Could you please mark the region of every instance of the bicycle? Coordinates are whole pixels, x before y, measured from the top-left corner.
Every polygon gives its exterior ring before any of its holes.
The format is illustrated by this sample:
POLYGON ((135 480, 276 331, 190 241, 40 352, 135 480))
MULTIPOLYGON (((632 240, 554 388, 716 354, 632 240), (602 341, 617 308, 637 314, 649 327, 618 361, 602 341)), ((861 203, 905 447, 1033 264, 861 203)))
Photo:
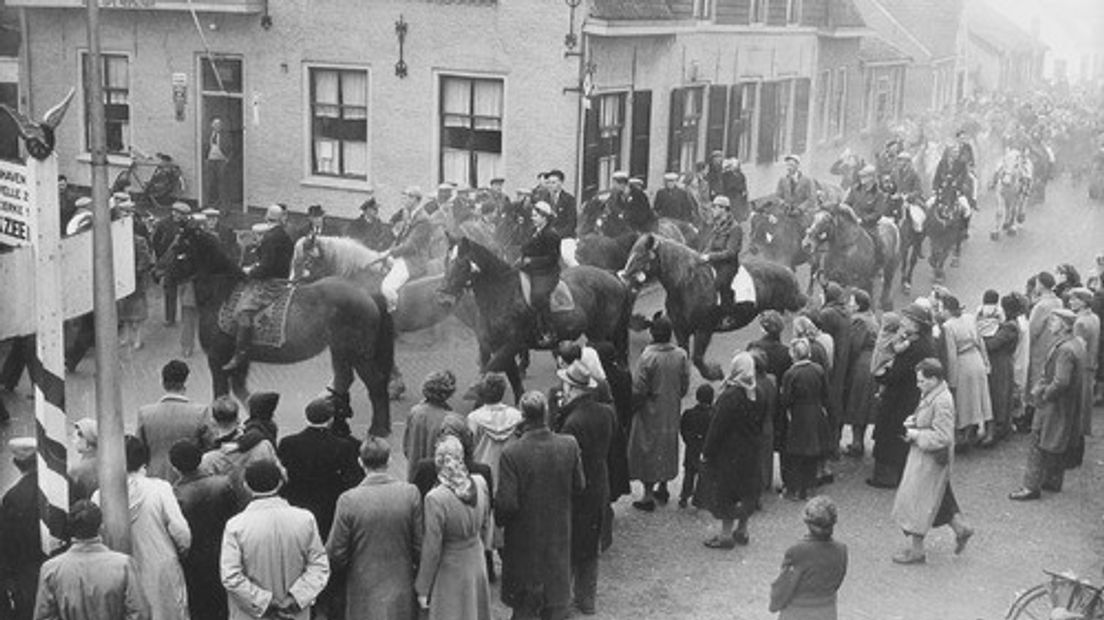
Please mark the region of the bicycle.
POLYGON ((1012 604, 1005 616, 1005 620, 1104 620, 1104 590, 1071 574, 1061 574, 1043 570, 1050 578, 1049 582, 1038 585, 1020 594, 1012 604))
POLYGON ((129 155, 131 162, 128 167, 117 175, 111 187, 112 193, 125 192, 130 194, 135 203, 146 207, 153 206, 167 208, 186 189, 181 170, 171 156, 160 152, 153 156, 149 156, 137 148, 132 146, 129 155), (142 171, 152 169, 147 175, 142 171))

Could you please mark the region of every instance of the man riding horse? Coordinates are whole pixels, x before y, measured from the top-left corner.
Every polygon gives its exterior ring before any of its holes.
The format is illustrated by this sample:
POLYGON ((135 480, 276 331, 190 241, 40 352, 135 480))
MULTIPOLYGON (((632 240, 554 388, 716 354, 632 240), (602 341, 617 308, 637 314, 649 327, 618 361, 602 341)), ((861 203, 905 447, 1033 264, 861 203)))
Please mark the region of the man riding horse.
POLYGON ((222 367, 223 371, 232 371, 243 367, 248 362, 248 354, 252 341, 254 316, 277 299, 282 292, 277 288, 266 286, 264 280, 287 279, 290 273, 294 249, 294 243, 286 230, 286 212, 279 204, 267 207, 265 219, 268 226, 257 247, 257 263, 245 271, 250 282, 242 294, 235 309, 236 336, 234 356, 222 367))
POLYGON ((859 184, 850 189, 844 201, 852 208, 859 220, 860 225, 870 236, 874 245, 874 258, 875 264, 882 264, 884 257, 884 249, 878 229, 878 221, 887 214, 888 210, 887 198, 876 182, 876 168, 872 165, 868 165, 859 171, 859 184))
POLYGON ((612 174, 611 178, 613 185, 611 194, 604 206, 600 221, 600 231, 608 237, 617 237, 627 232, 645 233, 654 231, 657 221, 646 194, 641 188, 632 186, 628 172, 618 171, 612 174))
POLYGON ((712 214, 713 224, 706 237, 700 260, 711 265, 714 270, 714 286, 721 299, 721 318, 716 331, 726 331, 734 328, 735 317, 734 313, 736 304, 731 282, 738 272, 740 264, 739 257, 743 241, 743 230, 731 212, 731 203, 727 196, 719 195, 712 199, 712 214))
POLYGON ((792 154, 785 157, 786 175, 779 180, 776 192, 779 199, 785 206, 787 215, 801 217, 814 211, 816 207, 816 190, 813 180, 802 173, 800 169, 801 162, 798 156, 792 154))
POLYGON ((398 304, 399 289, 412 278, 417 278, 426 274, 426 265, 429 260, 434 232, 434 224, 429 215, 421 204, 423 194, 419 188, 412 186, 402 192, 402 208, 398 213, 401 217, 396 226, 395 240, 392 246, 385 254, 390 260, 390 269, 381 284, 380 290, 387 301, 389 311, 394 311, 398 304))
POLYGON ((519 261, 519 269, 530 277, 530 303, 536 316, 536 322, 540 336, 537 344, 539 348, 551 347, 555 341, 550 318, 550 298, 559 281, 560 247, 561 238, 551 224, 555 218, 555 213, 551 205, 544 201, 537 201, 532 208, 532 221, 535 229, 532 237, 523 244, 519 261))

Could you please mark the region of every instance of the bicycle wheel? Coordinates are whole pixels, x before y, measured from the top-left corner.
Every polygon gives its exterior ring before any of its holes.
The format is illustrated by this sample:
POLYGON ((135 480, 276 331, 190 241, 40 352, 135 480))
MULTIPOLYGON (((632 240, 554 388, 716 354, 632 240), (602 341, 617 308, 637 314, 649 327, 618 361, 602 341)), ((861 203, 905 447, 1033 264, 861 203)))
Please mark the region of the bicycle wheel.
POLYGON ((1049 587, 1045 584, 1040 584, 1026 591, 1013 602, 1005 616, 1005 620, 1048 620, 1053 607, 1049 587))

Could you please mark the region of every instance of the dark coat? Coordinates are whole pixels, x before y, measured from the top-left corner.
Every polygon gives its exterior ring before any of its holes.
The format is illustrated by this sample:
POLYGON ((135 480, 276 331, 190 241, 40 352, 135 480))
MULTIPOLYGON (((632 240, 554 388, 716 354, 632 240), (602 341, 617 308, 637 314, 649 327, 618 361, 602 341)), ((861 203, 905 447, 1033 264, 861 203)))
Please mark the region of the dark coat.
POLYGON ((689 192, 682 188, 677 187, 671 188, 664 187, 657 191, 654 202, 654 209, 657 216, 661 218, 670 218, 689 222, 693 221, 695 208, 689 192))
POLYGON ((865 227, 875 226, 880 218, 886 215, 888 208, 886 197, 875 182, 869 189, 865 188, 860 184, 852 187, 843 201, 852 207, 861 224, 865 227))
POLYGON ((406 261, 411 280, 425 275, 428 261, 432 259, 435 230, 435 223, 424 207, 418 207, 408 214, 405 210, 399 210, 395 216, 398 220, 394 244, 390 250, 392 258, 401 258, 406 261))
POLYGON ((291 264, 294 252, 294 242, 283 226, 276 225, 264 233, 257 249, 257 262, 249 272, 249 277, 253 279, 287 279, 290 274, 291 264))
POLYGON ((1042 377, 1034 389, 1038 391, 1036 412, 1031 429, 1039 435, 1038 447, 1046 453, 1064 453, 1070 445, 1071 440, 1081 432, 1081 383, 1086 349, 1080 339, 1070 336, 1060 336, 1052 345, 1046 356, 1042 377))
POLYGON ((848 354, 846 364, 846 378, 842 401, 843 405, 840 422, 845 424, 864 425, 871 423, 874 415, 876 386, 872 377, 871 360, 879 326, 871 313, 859 313, 852 316, 848 340, 848 354))
POLYGON ((772 375, 780 382, 786 371, 792 366, 793 362, 788 346, 777 337, 764 334, 764 337, 748 344, 746 350, 751 351, 755 349, 763 350, 767 357, 766 373, 772 375))
POLYGON ((153 227, 151 242, 153 250, 157 258, 161 258, 175 239, 180 230, 180 223, 170 214, 156 221, 153 227))
POLYGON ((747 508, 755 505, 761 491, 759 448, 762 428, 766 414, 765 395, 759 385, 756 401, 750 400, 742 387, 726 385, 714 405, 711 423, 703 445, 702 454, 711 482, 709 508, 716 518, 734 518, 734 503, 739 502, 747 508))
POLYGON ((223 532, 227 521, 236 513, 237 500, 229 478, 224 475, 208 475, 193 473, 181 477, 174 485, 173 490, 192 535, 192 543, 188 553, 181 561, 187 587, 190 613, 195 620, 227 618, 227 597, 219 576, 219 565, 223 532))
POLYGON ((547 276, 558 275, 560 258, 560 237, 550 225, 537 232, 522 244, 520 251, 521 257, 521 269, 532 276, 547 276))
POLYGON ((739 170, 725 170, 721 167, 711 164, 710 168, 706 175, 706 179, 709 185, 710 199, 723 195, 729 198, 733 212, 737 220, 741 221, 747 217, 747 184, 745 175, 739 170))
POLYGON ((820 329, 833 338, 833 358, 831 369, 828 373, 829 395, 829 413, 833 416, 833 421, 837 422, 841 419, 844 403, 843 397, 846 384, 850 351, 851 318, 847 309, 839 302, 832 302, 825 306, 819 313, 820 329))
POLYGON ((505 545, 502 551, 502 601, 511 607, 530 606, 539 608, 567 606, 572 597, 570 554, 571 545, 572 497, 584 490, 586 483, 579 446, 573 437, 555 434, 546 427, 527 430, 517 441, 507 446, 501 455, 495 512, 496 522, 505 528, 505 545))
POLYGON ((990 371, 988 382, 994 420, 1006 424, 1010 418, 1013 407, 1014 375, 1014 354, 1021 335, 1016 320, 1002 322, 994 335, 984 338, 986 348, 990 364, 990 371))
POLYGON ((29 620, 33 615, 39 568, 45 559, 41 549, 38 509, 38 491, 36 475, 32 471, 22 475, 4 495, 0 505, 0 595, 4 590, 4 586, 8 586, 16 606, 15 620, 29 620))
POLYGON ((630 373, 619 365, 604 366, 618 424, 611 441, 609 463, 610 485, 610 503, 631 492, 627 455, 629 430, 633 411, 632 377, 630 373))
POLYGON ((780 394, 780 409, 784 411, 787 419, 787 431, 785 443, 785 453, 804 456, 818 456, 824 454, 829 446, 825 445, 824 431, 828 422, 826 416, 826 406, 828 395, 828 385, 823 368, 815 362, 804 360, 793 365, 782 378, 780 394))
POLYGON ((555 219, 551 222, 551 226, 560 238, 572 238, 576 237, 577 220, 577 208, 576 197, 565 191, 561 191, 554 202, 546 191, 545 195, 555 214, 555 219))
POLYGON ((873 436, 875 444, 873 454, 876 463, 887 467, 899 474, 903 471, 910 447, 902 438, 905 432, 903 424, 905 419, 915 411, 920 399, 920 391, 916 384, 915 366, 923 359, 937 356, 931 334, 925 333, 911 343, 909 347, 895 356, 893 363, 886 372, 875 379, 884 386, 879 403, 877 419, 873 436))
POLYGON ((679 426, 680 434, 685 446, 683 464, 687 470, 698 471, 700 467, 701 453, 705 438, 711 422, 712 410, 712 404, 697 403, 682 413, 679 426))
POLYGON ((788 209, 810 212, 815 208, 816 202, 815 198, 816 192, 812 179, 800 173, 797 179, 793 179, 787 175, 780 178, 776 189, 776 193, 780 201, 784 203, 788 209))
POLYGON ((395 238, 390 226, 378 219, 368 221, 364 217, 360 217, 349 223, 344 232, 344 236, 354 239, 366 247, 379 252, 386 251, 392 244, 395 238))
POLYGON ((560 432, 575 438, 579 446, 585 478, 585 486, 582 492, 572 500, 572 548, 571 557, 573 563, 594 559, 598 556, 600 535, 609 499, 609 473, 607 460, 614 431, 617 424, 612 407, 597 401, 594 395, 588 394, 568 402, 562 409, 564 422, 560 432))
POLYGON ((820 540, 809 536, 786 550, 780 575, 772 584, 769 611, 774 612, 783 612, 782 619, 788 618, 785 612, 788 608, 799 608, 806 613, 792 616, 796 618, 836 618, 836 596, 846 574, 848 563, 848 551, 846 545, 832 540, 820 540))
POLYGON ((651 207, 649 199, 642 189, 632 188, 624 205, 623 218, 625 223, 633 230, 640 233, 650 232, 654 230, 657 218, 651 207))
POLYGON ((329 534, 338 497, 344 492, 356 486, 365 476, 357 460, 359 447, 355 441, 334 435, 330 429, 309 427, 299 433, 285 437, 278 444, 277 455, 287 471, 288 481, 282 493, 291 505, 309 510, 315 516, 321 537, 325 539, 329 534))

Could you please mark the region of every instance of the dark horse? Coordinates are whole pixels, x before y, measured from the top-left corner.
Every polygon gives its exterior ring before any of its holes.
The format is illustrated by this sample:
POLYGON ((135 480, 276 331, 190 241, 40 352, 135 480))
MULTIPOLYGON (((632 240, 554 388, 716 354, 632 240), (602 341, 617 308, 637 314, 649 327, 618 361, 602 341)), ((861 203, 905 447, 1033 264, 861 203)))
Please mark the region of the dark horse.
POLYGON ((928 224, 928 216, 929 210, 923 203, 912 200, 901 200, 898 222, 898 228, 901 242, 900 249, 900 257, 901 287, 907 293, 911 291, 912 277, 915 267, 921 256, 923 242, 929 232, 941 233, 938 228, 928 224))
MULTIPOLYGON (((249 355, 251 361, 291 365, 311 358, 330 348, 334 376, 331 388, 336 402, 347 406, 349 389, 356 373, 367 386, 373 413, 369 434, 384 437, 390 435, 390 416, 387 383, 394 359, 394 337, 392 321, 384 302, 373 298, 361 288, 339 278, 325 278, 314 283, 298 286, 288 310, 286 343, 278 348, 254 344, 249 355)), ((226 394, 233 388, 235 396, 244 401, 247 395, 248 366, 227 374, 221 368, 234 354, 235 338, 218 327, 218 315, 221 308, 236 290, 245 285, 245 275, 223 252, 214 237, 191 226, 183 227, 157 267, 178 282, 193 277, 199 321, 199 341, 207 356, 215 397, 226 394)))
POLYGON ((930 240, 930 250, 929 263, 933 270, 933 280, 938 283, 944 281, 946 260, 953 252, 956 246, 960 243, 970 209, 968 200, 951 187, 938 192, 928 200, 924 233, 930 240))
POLYGON ((802 243, 806 230, 811 223, 813 217, 806 213, 795 215, 787 214, 783 203, 772 195, 752 201, 752 212, 749 222, 749 252, 755 256, 760 256, 766 260, 784 265, 794 271, 802 264, 810 264, 810 276, 806 294, 811 293, 819 259, 816 252, 807 251, 802 243))
MULTIPOLYGON (((666 291, 665 305, 679 344, 691 353, 691 359, 703 377, 711 381, 722 379, 721 367, 705 360, 705 355, 721 316, 715 293, 712 267, 700 261, 698 252, 683 244, 652 234, 645 234, 635 243, 620 275, 624 279, 637 282, 651 278, 657 279, 666 291), (692 335, 694 340, 692 351, 690 340, 692 335)), ((736 329, 746 326, 761 312, 768 309, 793 312, 801 309, 807 302, 792 271, 778 263, 752 259, 743 263, 755 283, 756 303, 737 303, 736 329)))
MULTIPOLYGON (((516 361, 518 354, 531 348, 536 339, 533 312, 523 297, 518 271, 497 257, 492 251, 466 238, 457 241, 441 290, 442 296, 456 300, 468 287, 472 290, 479 312, 480 328, 476 330, 479 343, 481 365, 483 371, 501 371, 506 373, 516 398, 522 394, 521 376, 516 361)), ((574 300, 574 310, 551 312, 550 322, 557 340, 575 339, 584 333, 590 341, 607 341, 612 343, 623 360, 627 359, 628 339, 628 322, 634 298, 630 290, 611 273, 588 265, 565 269, 560 276, 570 289, 574 300)))
POLYGON ((827 247, 822 270, 829 280, 835 281, 845 286, 856 286, 864 290, 873 297, 874 281, 880 273, 882 278, 880 305, 883 310, 892 310, 892 286, 897 266, 899 241, 899 234, 895 224, 885 219, 878 222, 878 230, 883 250, 881 260, 876 261, 874 241, 860 223, 852 208, 844 203, 819 210, 815 215, 802 243, 809 252, 823 244, 827 247))

